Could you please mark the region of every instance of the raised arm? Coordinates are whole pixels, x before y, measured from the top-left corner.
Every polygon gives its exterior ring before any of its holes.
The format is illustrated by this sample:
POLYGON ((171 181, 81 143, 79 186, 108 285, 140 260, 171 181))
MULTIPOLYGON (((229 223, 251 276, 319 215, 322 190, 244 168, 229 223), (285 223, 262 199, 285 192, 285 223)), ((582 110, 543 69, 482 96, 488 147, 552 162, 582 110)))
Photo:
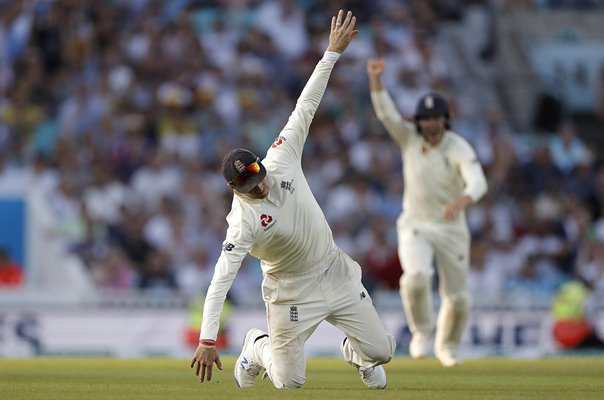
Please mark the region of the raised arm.
POLYGON ((344 13, 341 9, 337 16, 332 17, 329 39, 329 44, 322 59, 318 63, 297 101, 296 106, 284 128, 269 150, 268 156, 283 162, 291 163, 300 161, 304 144, 313 118, 323 96, 332 70, 341 53, 345 50, 358 32, 355 28, 356 19, 349 10, 344 18, 344 13))
POLYGON ((377 117, 383 124, 390 136, 396 141, 402 145, 406 144, 408 136, 414 133, 415 128, 413 124, 403 118, 391 97, 383 85, 382 78, 385 68, 385 61, 382 59, 369 59, 367 65, 367 72, 369 81, 371 101, 377 117))

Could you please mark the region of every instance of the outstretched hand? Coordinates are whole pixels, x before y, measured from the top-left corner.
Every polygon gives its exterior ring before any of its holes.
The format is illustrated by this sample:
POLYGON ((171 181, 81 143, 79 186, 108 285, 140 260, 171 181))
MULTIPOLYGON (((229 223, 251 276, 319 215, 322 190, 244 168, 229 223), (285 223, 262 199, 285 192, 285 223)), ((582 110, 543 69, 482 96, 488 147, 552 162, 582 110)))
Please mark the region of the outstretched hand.
POLYGON ((194 368, 196 376, 198 376, 200 383, 204 383, 204 380, 211 381, 213 365, 215 363, 218 369, 222 370, 222 364, 216 348, 213 346, 204 345, 200 343, 197 348, 190 363, 190 367, 194 368))
POLYGON ((331 22, 331 27, 329 39, 329 45, 326 51, 332 51, 342 53, 348 46, 354 37, 358 34, 358 30, 354 29, 356 22, 356 17, 353 16, 351 11, 348 11, 345 18, 343 10, 339 10, 337 17, 333 15, 331 22))

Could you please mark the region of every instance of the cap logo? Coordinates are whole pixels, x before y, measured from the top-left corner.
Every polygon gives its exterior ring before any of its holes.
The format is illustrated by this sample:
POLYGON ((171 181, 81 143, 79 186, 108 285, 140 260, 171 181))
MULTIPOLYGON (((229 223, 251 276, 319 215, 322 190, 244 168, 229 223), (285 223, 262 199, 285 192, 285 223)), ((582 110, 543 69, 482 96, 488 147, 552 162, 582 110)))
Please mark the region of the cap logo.
POLYGON ((246 169, 245 165, 243 164, 241 160, 235 160, 234 165, 234 166, 240 174, 241 173, 246 169))
POLYGON ((424 101, 425 106, 430 109, 433 108, 434 108, 434 100, 432 96, 427 96, 424 101))

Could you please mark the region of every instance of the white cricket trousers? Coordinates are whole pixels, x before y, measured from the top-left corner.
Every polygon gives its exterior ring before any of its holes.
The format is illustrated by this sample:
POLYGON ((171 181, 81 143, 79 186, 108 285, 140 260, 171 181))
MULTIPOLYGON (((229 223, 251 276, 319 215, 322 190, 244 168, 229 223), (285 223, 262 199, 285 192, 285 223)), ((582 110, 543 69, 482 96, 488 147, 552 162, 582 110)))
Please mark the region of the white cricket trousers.
POLYGON ((304 344, 322 321, 327 321, 344 332, 352 347, 352 354, 347 354, 353 363, 362 367, 368 367, 390 362, 396 347, 394 338, 386 333, 382 323, 374 307, 368 292, 361 283, 361 267, 340 249, 336 249, 311 271, 307 273, 294 275, 282 274, 276 277, 266 273, 263 282, 262 290, 265 303, 269 334, 268 340, 258 341, 257 349, 261 362, 276 388, 294 388, 302 386, 305 382, 306 362, 304 352, 304 344))
POLYGON ((469 268, 470 234, 464 219, 460 219, 454 222, 432 223, 412 223, 399 216, 397 223, 399 257, 404 271, 400 281, 400 292, 409 327, 412 334, 420 333, 426 335, 431 335, 434 325, 434 312, 432 299, 431 282, 434 271, 433 266, 435 260, 439 276, 439 292, 441 303, 436 325, 435 352, 447 351, 454 355, 458 352, 463 331, 468 318, 471 302, 467 287, 467 276, 469 268))

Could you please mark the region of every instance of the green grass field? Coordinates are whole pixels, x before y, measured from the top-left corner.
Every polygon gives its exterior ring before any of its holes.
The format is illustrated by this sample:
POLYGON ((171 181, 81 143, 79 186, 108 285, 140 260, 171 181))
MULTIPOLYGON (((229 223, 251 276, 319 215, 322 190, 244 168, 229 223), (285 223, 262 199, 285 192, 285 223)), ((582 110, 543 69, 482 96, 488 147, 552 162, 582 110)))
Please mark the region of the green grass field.
POLYGON ((577 400, 604 399, 604 358, 554 358, 539 360, 483 359, 466 361, 462 366, 450 369, 443 368, 433 359, 416 361, 405 358, 397 358, 387 365, 388 387, 382 391, 371 391, 364 387, 355 369, 338 358, 313 358, 308 361, 306 386, 298 390, 276 390, 268 380, 258 380, 256 386, 246 390, 237 389, 233 377, 232 369, 235 358, 231 357, 223 359, 224 371, 216 371, 211 383, 200 384, 195 378, 187 360, 161 359, 60 358, 0 359, 0 399, 76 399, 80 400, 109 399, 230 399, 264 400, 271 399, 405 399, 445 399, 449 400, 468 399, 572 399, 577 400))

